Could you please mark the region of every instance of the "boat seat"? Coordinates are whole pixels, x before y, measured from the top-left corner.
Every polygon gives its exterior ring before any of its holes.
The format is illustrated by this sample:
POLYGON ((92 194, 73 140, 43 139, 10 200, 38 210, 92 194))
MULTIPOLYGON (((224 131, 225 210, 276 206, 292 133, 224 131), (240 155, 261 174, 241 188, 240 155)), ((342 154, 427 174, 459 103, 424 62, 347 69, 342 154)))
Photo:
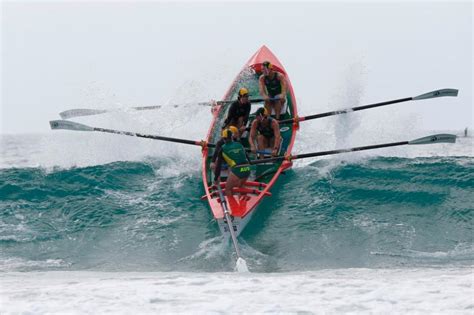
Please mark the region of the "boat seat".
MULTIPOLYGON (((271 157, 272 152, 272 148, 271 147, 269 148, 264 148, 263 150, 259 150, 256 152, 262 154, 266 157, 271 157)), ((283 137, 280 137, 280 143, 278 147, 279 147, 277 151, 277 155, 280 155, 282 147, 283 141, 283 137)))
MULTIPOLYGON (((234 187, 233 192, 233 194, 239 193, 240 194, 246 195, 248 194, 257 196, 264 192, 258 189, 255 189, 243 187, 239 188, 240 187, 234 187)), ((217 190, 213 190, 215 191, 210 192, 211 197, 214 198, 219 198, 219 193, 217 190)), ((265 196, 272 196, 272 193, 267 191, 262 194, 265 196)), ((203 195, 200 200, 205 200, 207 197, 207 195, 203 195)), ((225 194, 225 188, 222 189, 223 194, 225 194)))
MULTIPOLYGON (((245 181, 244 184, 246 186, 256 187, 260 188, 264 188, 268 185, 266 183, 262 182, 249 181, 245 181)), ((221 188, 225 188, 226 184, 226 182, 220 182, 220 184, 221 188)), ((214 189, 216 188, 215 185, 213 185, 209 188, 214 189)))

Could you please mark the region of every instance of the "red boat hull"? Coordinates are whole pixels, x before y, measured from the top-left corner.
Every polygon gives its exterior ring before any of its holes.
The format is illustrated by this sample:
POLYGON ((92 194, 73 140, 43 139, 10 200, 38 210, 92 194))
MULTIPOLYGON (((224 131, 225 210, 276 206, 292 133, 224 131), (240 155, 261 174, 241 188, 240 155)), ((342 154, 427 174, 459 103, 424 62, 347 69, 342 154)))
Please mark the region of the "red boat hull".
MULTIPOLYGON (((269 176, 266 180, 250 179, 243 189, 235 191, 232 198, 227 198, 227 203, 231 210, 234 218, 233 225, 238 236, 248 222, 252 214, 264 197, 271 195, 269 191, 275 183, 282 172, 292 166, 290 162, 284 161, 274 166, 276 169, 271 171, 269 176)), ((242 86, 242 78, 249 75, 248 72, 251 72, 254 80, 260 75, 263 61, 270 61, 273 65, 273 69, 285 75, 287 81, 288 117, 297 117, 296 101, 292 86, 285 69, 277 58, 266 46, 262 46, 248 61, 244 66, 225 94, 223 100, 232 100, 232 97, 236 95, 236 91, 242 86)), ((225 224, 223 224, 224 213, 215 187, 211 181, 212 174, 209 169, 209 158, 211 149, 205 148, 202 153, 202 168, 203 182, 206 194, 205 197, 207 199, 214 217, 218 221, 222 231, 225 233, 227 229, 225 224)), ((218 105, 213 108, 213 119, 207 137, 208 142, 216 141, 218 132, 221 130, 222 119, 226 114, 227 109, 226 105, 218 105)), ((280 155, 291 153, 298 128, 297 123, 292 125, 280 127, 286 134, 284 150, 280 155)), ((254 90, 253 97, 257 98, 255 85, 255 81, 252 82, 254 90)))

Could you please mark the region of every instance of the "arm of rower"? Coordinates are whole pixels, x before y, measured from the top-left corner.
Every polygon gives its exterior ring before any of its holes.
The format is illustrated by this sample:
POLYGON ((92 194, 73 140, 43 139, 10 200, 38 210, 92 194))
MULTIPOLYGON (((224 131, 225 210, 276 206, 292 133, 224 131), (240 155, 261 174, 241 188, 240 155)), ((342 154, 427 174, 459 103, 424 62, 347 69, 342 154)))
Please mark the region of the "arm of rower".
POLYGON ((264 82, 264 77, 262 74, 259 79, 259 89, 260 93, 264 99, 266 99, 268 98, 268 94, 267 94, 264 82))
POLYGON ((220 141, 219 140, 216 144, 216 146, 212 157, 211 160, 212 163, 215 163, 217 159, 220 152, 222 146, 222 142, 220 141))
POLYGON ((255 142, 256 134, 256 126, 257 124, 255 119, 252 123, 250 131, 249 140, 250 149, 253 151, 255 151, 256 150, 254 140, 255 142))
POLYGON ((220 176, 222 164, 222 160, 223 158, 221 153, 222 153, 221 149, 219 149, 217 157, 216 164, 214 172, 215 176, 214 177, 214 181, 218 181, 217 180, 220 176))
POLYGON ((285 98, 287 93, 287 85, 286 76, 280 73, 279 74, 280 77, 279 77, 281 84, 281 98, 285 98))
POLYGON ((230 122, 232 117, 235 116, 235 107, 233 102, 232 105, 230 107, 228 112, 227 117, 224 122, 224 127, 228 127, 227 126, 230 122))
POLYGON ((243 121, 243 126, 246 126, 249 119, 250 111, 251 111, 251 107, 250 104, 246 110, 245 115, 243 121))
POLYGON ((278 150, 280 145, 281 140, 281 136, 280 132, 279 123, 275 120, 274 119, 272 125, 275 137, 273 148, 273 150, 278 150))

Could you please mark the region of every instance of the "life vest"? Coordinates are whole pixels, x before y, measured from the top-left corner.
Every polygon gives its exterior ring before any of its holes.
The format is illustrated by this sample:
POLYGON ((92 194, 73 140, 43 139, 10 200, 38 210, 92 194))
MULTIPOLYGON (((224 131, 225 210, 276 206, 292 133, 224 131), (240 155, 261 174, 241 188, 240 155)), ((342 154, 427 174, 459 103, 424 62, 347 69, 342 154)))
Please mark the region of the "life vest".
POLYGON ((235 106, 234 111, 235 109, 234 115, 235 113, 235 117, 231 117, 234 118, 243 117, 247 115, 249 111, 250 107, 250 103, 244 104, 241 105, 239 101, 237 101, 231 106, 235 106))
POLYGON ((257 122, 257 129, 258 133, 262 135, 267 138, 271 138, 274 137, 274 131, 272 126, 273 120, 273 118, 269 117, 265 118, 268 120, 268 125, 263 125, 262 122, 257 122))
POLYGON ((274 75, 272 80, 268 76, 264 76, 264 82, 269 96, 272 98, 282 92, 281 82, 278 77, 278 73, 274 71, 274 75))
POLYGON ((224 144, 222 147, 222 155, 226 163, 232 168, 236 165, 244 164, 248 163, 244 148, 241 143, 233 141, 234 142, 229 142, 224 144))

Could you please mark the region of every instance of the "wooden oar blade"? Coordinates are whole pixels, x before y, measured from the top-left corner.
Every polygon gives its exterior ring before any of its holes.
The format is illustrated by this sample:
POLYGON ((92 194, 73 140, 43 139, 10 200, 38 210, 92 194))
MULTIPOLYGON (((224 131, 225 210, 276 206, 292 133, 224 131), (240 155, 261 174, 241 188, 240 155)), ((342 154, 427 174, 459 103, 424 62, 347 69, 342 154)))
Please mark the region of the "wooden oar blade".
POLYGON ((441 97, 449 96, 453 97, 457 97, 458 95, 458 90, 456 89, 452 89, 446 88, 448 89, 442 89, 430 92, 414 97, 413 96, 413 100, 418 100, 434 98, 441 97))
POLYGON ((448 134, 437 134, 435 135, 429 136, 416 139, 408 142, 409 145, 427 144, 442 143, 455 143, 456 141, 456 135, 448 134))
POLYGON ((94 128, 90 127, 86 125, 70 121, 64 120, 54 120, 49 122, 52 130, 59 129, 71 130, 80 131, 94 131, 94 128))
POLYGON ((90 109, 70 109, 72 110, 67 110, 60 113, 59 114, 62 119, 68 119, 76 117, 88 116, 100 114, 108 112, 108 110, 90 109))

